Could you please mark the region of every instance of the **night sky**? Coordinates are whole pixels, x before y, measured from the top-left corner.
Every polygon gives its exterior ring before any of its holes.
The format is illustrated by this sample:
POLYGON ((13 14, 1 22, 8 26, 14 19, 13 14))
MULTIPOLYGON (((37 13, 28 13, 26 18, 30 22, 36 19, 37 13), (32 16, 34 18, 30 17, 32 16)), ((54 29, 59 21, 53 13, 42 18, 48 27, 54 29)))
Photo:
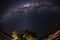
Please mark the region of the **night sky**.
MULTIPOLYGON (((2 19, 0 21, 1 24, 0 25, 1 25, 0 29, 3 29, 3 31, 10 35, 12 31, 18 31, 19 32, 20 30, 23 30, 23 29, 28 29, 32 31, 36 32, 39 38, 43 38, 49 35, 51 32, 58 30, 60 28, 60 3, 59 3, 60 1, 59 0, 2 0, 2 1, 0 1, 1 2, 1 7, 0 8, 1 11, 0 11, 1 13, 0 13, 1 17, 0 18, 2 19), (50 5, 49 3, 51 3, 51 6, 49 6, 47 7, 47 6, 43 6, 43 7, 36 7, 34 6, 34 8, 30 8, 28 11, 27 8, 25 9, 26 11, 19 11, 23 9, 24 10, 24 6, 23 5, 27 4, 27 3, 30 3, 33 2, 34 5, 36 2, 41 3, 42 5, 45 5, 45 4, 42 4, 42 3, 44 3, 44 2, 47 3, 48 5, 50 5), (19 8, 22 8, 22 9, 19 8), (47 3, 48 2, 48 3, 47 3)), ((40 4, 39 4, 40 5, 40 4)))

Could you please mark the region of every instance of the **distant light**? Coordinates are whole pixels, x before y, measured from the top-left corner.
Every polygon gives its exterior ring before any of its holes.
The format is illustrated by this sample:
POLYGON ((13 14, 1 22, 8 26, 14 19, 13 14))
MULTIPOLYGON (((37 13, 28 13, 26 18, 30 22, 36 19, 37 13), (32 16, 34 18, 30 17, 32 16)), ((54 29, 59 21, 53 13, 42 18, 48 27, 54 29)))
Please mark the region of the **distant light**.
POLYGON ((25 4, 24 7, 28 7, 32 4, 25 4))

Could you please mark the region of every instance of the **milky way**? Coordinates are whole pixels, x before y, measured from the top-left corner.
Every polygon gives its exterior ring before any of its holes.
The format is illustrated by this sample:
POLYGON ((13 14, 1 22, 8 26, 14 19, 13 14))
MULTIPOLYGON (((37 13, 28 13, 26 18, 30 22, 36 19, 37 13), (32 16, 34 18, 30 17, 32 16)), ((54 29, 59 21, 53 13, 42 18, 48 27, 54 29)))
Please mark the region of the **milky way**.
POLYGON ((51 8, 51 10, 57 10, 59 8, 55 6, 50 2, 51 3, 47 2, 43 2, 37 3, 39 2, 35 3, 29 3, 23 4, 17 7, 13 8, 7 10, 6 14, 4 14, 3 19, 3 20, 7 20, 11 17, 21 13, 24 12, 27 12, 25 13, 29 12, 34 11, 32 10, 36 7, 40 8, 37 10, 42 10, 51 8), (18 13, 19 11, 20 13, 18 13))
POLYGON ((18 2, 16 2, 16 0, 15 1, 12 0, 13 2, 10 2, 10 5, 8 1, 7 6, 6 5, 3 7, 7 7, 2 9, 4 9, 2 21, 2 28, 6 33, 11 34, 12 31, 20 31, 22 29, 28 29, 33 31, 36 32, 39 37, 42 38, 48 35, 48 33, 52 32, 53 31, 58 29, 60 25, 59 26, 60 22, 60 7, 57 7, 54 3, 50 2, 45 2, 47 1, 43 2, 38 1, 40 2, 31 2, 32 0, 29 2, 22 0, 18 2), (13 3, 14 1, 15 3, 13 3), (24 2, 21 2, 22 1, 24 2))

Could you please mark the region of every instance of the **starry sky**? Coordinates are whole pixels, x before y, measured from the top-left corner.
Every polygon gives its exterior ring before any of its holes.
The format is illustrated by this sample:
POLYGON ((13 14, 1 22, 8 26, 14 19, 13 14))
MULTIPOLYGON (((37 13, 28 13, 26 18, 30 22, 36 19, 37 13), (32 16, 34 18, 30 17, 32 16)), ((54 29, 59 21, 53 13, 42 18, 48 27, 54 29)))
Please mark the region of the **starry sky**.
POLYGON ((10 35, 12 31, 18 31, 19 32, 20 30, 23 30, 23 29, 28 29, 32 31, 36 32, 39 38, 43 38, 49 35, 51 32, 58 30, 60 28, 60 3, 59 2, 60 2, 59 0, 3 0, 1 1, 1 6, 0 9, 1 11, 0 11, 1 13, 0 14, 1 14, 1 17, 0 18, 2 19, 0 20, 1 26, 0 29, 3 29, 3 31, 10 35), (31 4, 30 7, 28 5, 27 8, 23 6, 27 4, 31 4), (37 6, 34 6, 36 4, 37 6), (36 3, 38 3, 38 5, 36 3), (33 3, 31 4, 31 3, 33 3), (32 4, 33 4, 33 5, 32 4), (42 5, 42 6, 41 5, 42 5))

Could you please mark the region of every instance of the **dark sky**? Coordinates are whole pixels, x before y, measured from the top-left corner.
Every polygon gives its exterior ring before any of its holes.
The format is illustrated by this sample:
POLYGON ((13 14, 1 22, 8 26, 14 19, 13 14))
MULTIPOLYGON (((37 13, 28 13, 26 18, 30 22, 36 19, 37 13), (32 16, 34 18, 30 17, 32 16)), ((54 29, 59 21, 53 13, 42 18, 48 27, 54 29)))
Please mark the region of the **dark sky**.
MULTIPOLYGON (((48 1, 54 3, 52 4, 58 7, 56 8, 58 9, 53 10, 49 8, 47 11, 46 9, 39 11, 38 8, 30 12, 26 13, 21 13, 15 16, 10 17, 12 18, 6 18, 9 20, 4 20, 3 22, 4 14, 5 14, 9 11, 7 10, 11 10, 10 9, 22 4, 24 4, 24 3, 29 1, 25 0, 3 0, 1 3, 1 14, 0 12, 1 16, 1 20, 0 21, 2 26, 0 28, 4 29, 2 30, 9 34, 11 34, 11 32, 17 30, 15 31, 19 31, 23 29, 28 29, 33 31, 37 33, 37 34, 40 38, 47 37, 45 36, 50 35, 48 34, 54 31, 59 29, 60 27, 60 9, 59 5, 55 5, 55 4, 59 4, 60 1, 58 0, 54 0, 56 1, 52 0, 51 0, 48 1)), ((49 0, 44 0, 46 1, 42 0, 45 2, 49 2, 47 1, 49 0)), ((34 0, 31 0, 31 3, 33 1, 34 3, 34 0)), ((35 1, 39 2, 37 1, 42 2, 38 0, 39 1, 35 0, 35 1)))

